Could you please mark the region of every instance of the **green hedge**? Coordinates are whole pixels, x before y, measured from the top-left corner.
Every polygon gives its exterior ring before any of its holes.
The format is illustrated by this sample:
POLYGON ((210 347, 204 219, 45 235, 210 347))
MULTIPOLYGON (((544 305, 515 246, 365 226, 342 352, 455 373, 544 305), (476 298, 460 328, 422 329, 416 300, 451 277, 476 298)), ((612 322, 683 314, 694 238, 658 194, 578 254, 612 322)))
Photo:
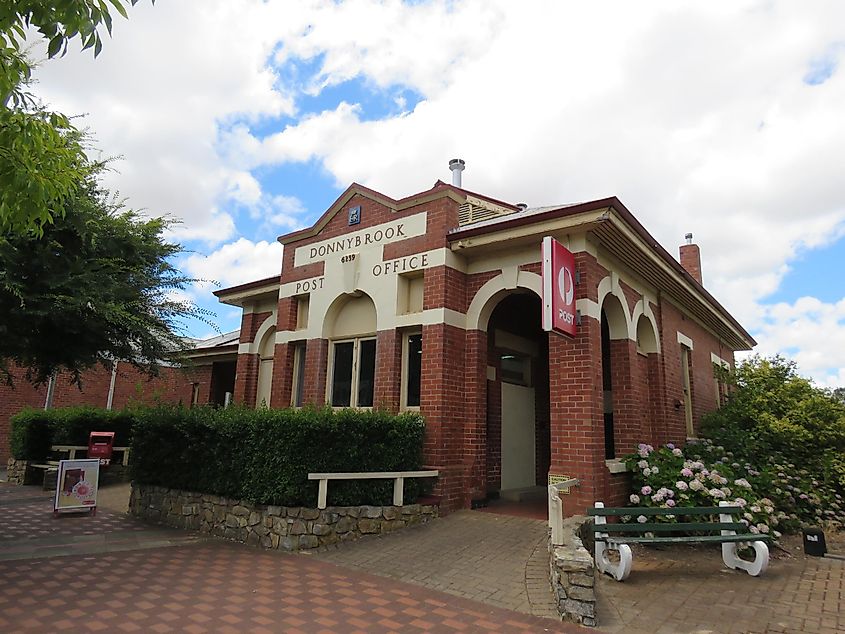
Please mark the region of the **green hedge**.
POLYGON ((113 411, 86 406, 51 409, 26 409, 11 418, 11 453, 14 458, 24 460, 46 460, 51 445, 87 445, 90 431, 115 431, 115 446, 126 446, 130 445, 133 414, 128 411, 113 411))
MULTIPOLYGON (((326 472, 415 470, 421 468, 424 421, 418 414, 393 415, 386 412, 305 408, 300 410, 186 408, 167 406, 135 411, 131 469, 133 481, 236 498, 264 504, 315 506, 318 483, 306 479, 309 472, 326 472)), ((386 504, 392 500, 392 481, 333 481, 329 487, 329 505, 386 504)), ((410 478, 405 484, 406 500, 412 501, 427 483, 410 478)))

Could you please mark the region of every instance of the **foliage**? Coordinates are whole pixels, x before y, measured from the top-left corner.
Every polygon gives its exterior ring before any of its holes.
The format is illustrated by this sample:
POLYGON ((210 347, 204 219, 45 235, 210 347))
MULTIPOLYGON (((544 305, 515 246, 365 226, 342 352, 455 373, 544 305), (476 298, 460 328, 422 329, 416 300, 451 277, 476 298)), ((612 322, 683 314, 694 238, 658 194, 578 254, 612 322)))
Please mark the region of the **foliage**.
POLYGON ((754 464, 778 509, 786 513, 796 526, 799 522, 814 523, 827 521, 837 525, 845 524, 845 404, 828 392, 813 386, 811 382, 797 374, 796 364, 781 357, 765 358, 755 356, 740 364, 734 375, 734 389, 728 402, 723 408, 705 417, 702 425, 703 433, 715 443, 735 453, 738 459, 754 464))
POLYGON ((131 439, 132 415, 129 411, 113 411, 87 406, 51 409, 25 409, 11 418, 11 453, 14 458, 24 460, 45 460, 50 451, 50 446, 59 444, 70 445, 87 445, 90 431, 115 431, 114 446, 128 446, 131 439))
MULTIPOLYGON (((257 503, 314 506, 317 494, 317 482, 307 480, 308 472, 384 471, 420 469, 424 423, 418 414, 393 415, 383 411, 341 410, 306 408, 300 410, 248 409, 237 407, 223 409, 167 407, 137 409, 132 446, 132 478, 138 482, 242 499, 257 503)), ((382 504, 391 501, 392 481, 334 481, 329 488, 329 503, 335 505, 382 504)), ((407 481, 406 498, 413 500, 423 484, 417 481, 407 481)))
POLYGON ((43 237, 12 232, 0 233, 0 373, 11 361, 28 370, 27 378, 39 384, 56 371, 67 370, 78 383, 81 371, 114 358, 128 361, 143 371, 156 373, 159 361, 183 345, 176 333, 178 320, 184 317, 203 317, 205 313, 192 304, 174 298, 174 293, 192 283, 169 263, 182 247, 166 242, 162 235, 169 223, 162 219, 143 220, 112 199, 95 180, 103 165, 94 165, 83 186, 65 203, 66 213, 44 228, 43 237))
POLYGON ((79 36, 83 49, 92 48, 96 57, 102 49, 102 39, 98 28, 103 24, 110 34, 112 26, 111 8, 126 18, 125 0, 4 0, 0 5, 0 232, 33 232, 38 235, 55 216, 64 213, 64 204, 80 184, 85 174, 86 158, 77 134, 66 116, 41 109, 27 89, 32 77, 32 64, 23 48, 33 30, 47 41, 47 53, 50 58, 65 54, 69 42, 79 36))
POLYGON ((795 363, 778 357, 768 359, 755 356, 739 364, 729 379, 733 386, 727 405, 704 417, 702 423, 702 440, 683 449, 669 446, 656 450, 641 444, 638 452, 625 460, 634 473, 634 493, 631 497, 632 504, 647 506, 708 506, 722 499, 746 502, 746 521, 763 531, 761 524, 778 532, 796 531, 804 524, 825 524, 834 529, 845 527, 845 405, 833 395, 816 387, 797 374, 795 363))
MULTIPOLYGON (((777 513, 772 501, 761 493, 766 490, 758 486, 754 477, 760 474, 749 465, 737 462, 721 447, 716 447, 709 441, 688 444, 685 451, 670 444, 655 450, 651 445, 640 444, 637 453, 625 457, 626 464, 633 473, 633 492, 628 499, 633 506, 662 508, 719 506, 719 502, 726 501, 743 508, 741 522, 747 525, 752 533, 771 533, 775 538, 780 537, 783 517, 777 513)), ((658 516, 658 520, 674 521, 674 516, 658 516)))

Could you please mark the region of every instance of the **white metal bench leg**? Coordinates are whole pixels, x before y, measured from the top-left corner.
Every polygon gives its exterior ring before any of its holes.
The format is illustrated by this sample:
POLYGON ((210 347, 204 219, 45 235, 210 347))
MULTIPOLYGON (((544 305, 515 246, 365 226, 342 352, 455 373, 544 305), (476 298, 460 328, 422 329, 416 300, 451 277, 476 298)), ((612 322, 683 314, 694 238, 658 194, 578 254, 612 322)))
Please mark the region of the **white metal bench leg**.
MULTIPOLYGON (((629 576, 632 565, 632 552, 630 548, 627 544, 620 544, 610 548, 604 541, 598 541, 599 537, 607 538, 607 533, 596 533, 595 550, 595 560, 600 572, 611 575, 617 581, 623 581, 629 576), (619 562, 615 563, 611 562, 608 557, 609 550, 616 550, 619 554, 619 562)), ((595 523, 598 525, 606 524, 606 518, 600 515, 595 517, 595 523)), ((604 508, 603 502, 595 502, 595 508, 604 508)))
MULTIPOLYGON (((767 544, 761 541, 750 542, 755 552, 755 557, 753 561, 748 561, 740 558, 737 553, 737 542, 727 542, 722 544, 722 555, 725 565, 731 569, 739 569, 744 570, 752 576, 758 576, 764 573, 767 569, 769 558, 769 552, 767 544)), ((728 514, 720 514, 720 522, 727 523, 734 521, 733 517, 728 514)), ((721 535, 736 535, 735 531, 727 530, 722 530, 721 535)), ((725 502, 720 502, 720 506, 730 506, 725 502)))
POLYGON ((563 545, 563 532, 562 503, 555 485, 548 485, 548 512, 549 524, 551 531, 551 541, 554 546, 563 545))

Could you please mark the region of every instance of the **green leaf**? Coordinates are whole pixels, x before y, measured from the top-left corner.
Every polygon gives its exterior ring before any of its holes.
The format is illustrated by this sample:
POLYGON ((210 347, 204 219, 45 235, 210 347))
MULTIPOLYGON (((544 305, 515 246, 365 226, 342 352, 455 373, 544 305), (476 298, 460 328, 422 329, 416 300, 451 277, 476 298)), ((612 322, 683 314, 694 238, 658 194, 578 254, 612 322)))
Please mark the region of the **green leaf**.
POLYGON ((50 41, 48 45, 48 57, 52 58, 61 50, 64 39, 61 34, 56 34, 50 41))

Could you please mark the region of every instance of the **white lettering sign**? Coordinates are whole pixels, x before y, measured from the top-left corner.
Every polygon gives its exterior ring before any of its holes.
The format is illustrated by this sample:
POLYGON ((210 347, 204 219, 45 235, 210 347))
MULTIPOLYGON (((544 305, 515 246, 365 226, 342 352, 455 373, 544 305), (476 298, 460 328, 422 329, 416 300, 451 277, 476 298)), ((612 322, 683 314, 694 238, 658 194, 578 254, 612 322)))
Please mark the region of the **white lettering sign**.
POLYGON ((294 257, 294 267, 324 260, 328 257, 334 255, 343 255, 351 251, 361 251, 382 246, 388 243, 404 240, 408 238, 424 235, 426 231, 426 213, 421 213, 398 220, 353 232, 319 242, 297 248, 294 257))
POLYGON ((424 253, 405 257, 377 264, 373 266, 372 271, 373 276, 377 277, 390 274, 395 274, 407 272, 428 267, 428 253, 424 253))

